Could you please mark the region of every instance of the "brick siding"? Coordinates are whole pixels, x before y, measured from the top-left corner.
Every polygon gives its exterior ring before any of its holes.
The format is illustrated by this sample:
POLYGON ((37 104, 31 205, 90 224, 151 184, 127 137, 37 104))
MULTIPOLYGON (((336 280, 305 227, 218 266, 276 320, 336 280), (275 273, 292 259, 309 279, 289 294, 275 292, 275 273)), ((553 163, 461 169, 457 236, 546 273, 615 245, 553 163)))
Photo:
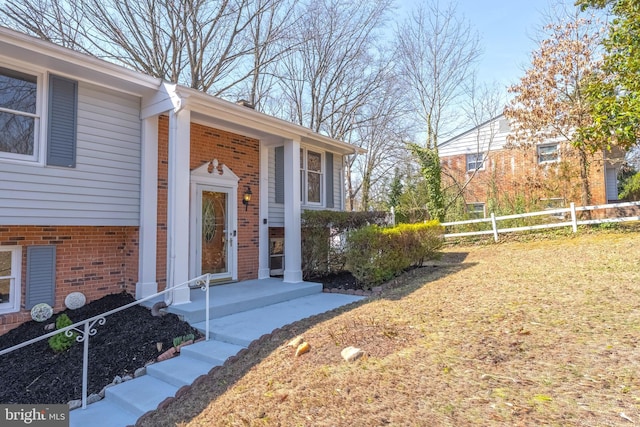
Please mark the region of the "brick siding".
POLYGON ((138 227, 48 226, 0 226, 0 246, 22 245, 21 293, 22 311, 14 313, 0 315, 0 335, 26 321, 31 320, 30 312, 24 309, 26 282, 26 269, 27 247, 37 245, 56 245, 56 283, 54 312, 65 310, 64 300, 69 293, 77 291, 82 292, 86 297, 88 302, 98 299, 105 295, 125 291, 133 294, 138 273, 138 227))
MULTIPOLYGON (((581 185, 579 161, 574 150, 564 147, 560 148, 560 163, 538 164, 536 148, 532 147, 528 149, 520 148, 497 150, 490 152, 482 170, 478 170, 475 174, 466 171, 466 155, 441 157, 444 185, 451 188, 459 188, 470 179, 464 190, 463 195, 466 203, 486 203, 491 199, 497 199, 503 206, 509 203, 516 203, 516 198, 528 206, 539 205, 545 199, 559 198, 564 200, 567 207, 571 201, 581 206, 581 185)), ((589 176, 592 204, 606 204, 606 187, 602 154, 598 153, 590 157, 589 176)))
MULTIPOLYGON (((258 199, 259 191, 259 140, 208 127, 200 124, 191 123, 191 132, 190 168, 193 170, 214 159, 225 165, 239 177, 237 200, 238 211, 237 215, 238 227, 236 241, 238 252, 238 280, 257 279, 259 256, 259 204, 258 199), (251 188, 254 198, 245 210, 242 200, 247 186, 251 188)), ((157 270, 157 278, 160 291, 166 286, 167 192, 168 152, 168 117, 161 116, 159 122, 158 235, 157 270)))

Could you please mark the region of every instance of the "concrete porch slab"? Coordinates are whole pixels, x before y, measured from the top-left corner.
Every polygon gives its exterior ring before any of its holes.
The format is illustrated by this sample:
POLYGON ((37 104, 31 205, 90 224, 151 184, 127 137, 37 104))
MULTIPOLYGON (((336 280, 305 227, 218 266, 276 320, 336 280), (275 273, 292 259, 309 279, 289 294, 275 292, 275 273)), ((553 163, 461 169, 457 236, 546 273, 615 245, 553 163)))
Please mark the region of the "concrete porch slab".
MULTIPOLYGON (((364 297, 329 293, 315 293, 317 294, 300 297, 294 300, 277 303, 247 311, 233 314, 219 318, 214 318, 209 322, 210 330, 210 338, 220 341, 246 347, 253 341, 265 334, 271 333, 275 329, 302 319, 340 307, 362 299, 364 297)), ((203 321, 191 325, 204 333, 207 324, 203 321)))
MULTIPOLYGON (((250 280, 228 284, 210 286, 209 290, 210 294, 209 298, 210 318, 220 318, 228 315, 290 300, 322 292, 322 284, 310 282, 286 283, 277 278, 250 280)), ((191 302, 186 304, 170 305, 166 311, 182 317, 186 321, 191 324, 205 321, 206 292, 198 288, 190 290, 191 302)), ((143 304, 149 308, 161 298, 150 300, 143 304)))

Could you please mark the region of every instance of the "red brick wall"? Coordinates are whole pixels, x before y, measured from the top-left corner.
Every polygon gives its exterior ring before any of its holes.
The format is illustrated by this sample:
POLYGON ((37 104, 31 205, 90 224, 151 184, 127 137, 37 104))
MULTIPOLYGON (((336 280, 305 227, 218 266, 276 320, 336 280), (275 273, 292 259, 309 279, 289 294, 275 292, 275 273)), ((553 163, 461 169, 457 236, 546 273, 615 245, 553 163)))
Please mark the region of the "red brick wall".
MULTIPOLYGON (((259 191, 259 140, 192 123, 191 136, 190 168, 192 170, 214 159, 225 165, 239 177, 237 198, 238 214, 238 227, 236 241, 238 249, 238 280, 257 278, 259 255, 259 204, 258 199, 259 191), (246 211, 242 201, 243 195, 248 185, 251 189, 253 198, 246 211)), ((162 116, 159 122, 158 238, 157 278, 160 290, 166 286, 166 229, 168 154, 168 117, 162 116)))
MULTIPOLYGON (((48 226, 0 226, 0 245, 6 246, 15 245, 22 245, 22 306, 24 307, 26 283, 26 262, 27 252, 26 247, 34 245, 56 245, 56 269, 55 312, 65 310, 64 299, 69 293, 77 291, 82 292, 89 302, 108 294, 126 291, 134 294, 138 271, 138 227, 48 226)), ((30 312, 26 309, 16 313, 0 315, 0 335, 24 322, 31 319, 30 312)))
MULTIPOLYGON (((480 202, 485 203, 490 199, 497 200, 503 207, 508 208, 509 203, 515 203, 517 199, 531 207, 540 204, 542 199, 563 198, 567 206, 571 201, 581 206, 581 184, 579 162, 575 150, 561 148, 561 163, 538 164, 536 148, 519 148, 490 151, 484 170, 477 171, 474 175, 466 172, 466 155, 442 157, 444 185, 451 188, 459 188, 470 179, 463 192, 466 203, 480 202)), ((592 200, 592 204, 606 203, 606 189, 602 154, 598 153, 590 157, 589 177, 592 200)))

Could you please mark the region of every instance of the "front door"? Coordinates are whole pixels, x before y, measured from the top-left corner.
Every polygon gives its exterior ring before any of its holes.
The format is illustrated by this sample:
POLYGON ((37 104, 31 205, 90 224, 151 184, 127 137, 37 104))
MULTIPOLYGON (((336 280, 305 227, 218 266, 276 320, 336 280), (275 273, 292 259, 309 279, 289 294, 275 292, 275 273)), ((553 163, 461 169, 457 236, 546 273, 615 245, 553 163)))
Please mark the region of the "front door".
POLYGON ((227 188, 202 185, 198 185, 196 194, 197 198, 197 211, 198 215, 196 229, 196 275, 211 273, 216 281, 228 281, 233 279, 234 273, 234 243, 236 232, 233 228, 234 224, 231 213, 230 205, 233 190, 227 188))

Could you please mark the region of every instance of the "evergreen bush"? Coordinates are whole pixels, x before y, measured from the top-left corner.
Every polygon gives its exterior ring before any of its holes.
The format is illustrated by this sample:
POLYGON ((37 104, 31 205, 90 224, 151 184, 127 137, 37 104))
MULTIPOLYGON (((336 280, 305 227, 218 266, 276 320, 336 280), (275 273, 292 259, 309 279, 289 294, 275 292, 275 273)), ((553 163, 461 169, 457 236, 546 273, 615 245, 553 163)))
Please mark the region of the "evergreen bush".
MULTIPOLYGON (((68 350, 76 342, 77 332, 72 332, 69 337, 66 332, 62 332, 50 338, 49 338, 48 342, 51 349, 55 352, 62 352, 68 350)), ((73 324, 70 318, 65 314, 60 314, 56 319, 56 329, 60 329, 64 328, 73 324)))
POLYGON ((404 224, 390 228, 383 228, 375 225, 361 228, 350 232, 347 240, 346 267, 356 278, 360 282, 369 287, 377 285, 396 276, 412 266, 420 266, 425 260, 436 258, 443 243, 442 235, 443 230, 438 221, 431 221, 426 223, 414 224, 404 224))
POLYGON ((386 217, 386 212, 346 212, 323 210, 307 210, 302 213, 302 267, 304 279, 321 277, 333 272, 343 271, 345 266, 345 248, 343 244, 345 233, 371 224, 384 224, 386 217))
POLYGON ((620 198, 632 201, 640 200, 640 172, 639 172, 627 179, 620 194, 620 198))

